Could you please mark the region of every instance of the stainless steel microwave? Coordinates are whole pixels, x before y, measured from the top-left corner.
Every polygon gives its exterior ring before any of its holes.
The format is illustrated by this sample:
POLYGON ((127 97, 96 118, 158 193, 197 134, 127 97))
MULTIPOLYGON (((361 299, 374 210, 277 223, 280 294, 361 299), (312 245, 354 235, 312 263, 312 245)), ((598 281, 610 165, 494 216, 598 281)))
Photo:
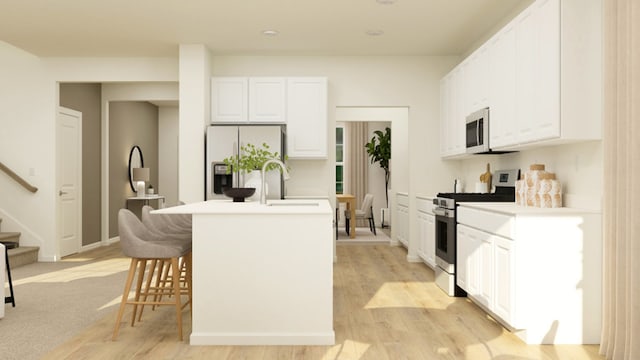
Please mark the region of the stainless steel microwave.
POLYGON ((490 151, 489 142, 489 108, 484 108, 470 114, 466 118, 466 133, 465 137, 466 143, 466 153, 484 153, 490 151))

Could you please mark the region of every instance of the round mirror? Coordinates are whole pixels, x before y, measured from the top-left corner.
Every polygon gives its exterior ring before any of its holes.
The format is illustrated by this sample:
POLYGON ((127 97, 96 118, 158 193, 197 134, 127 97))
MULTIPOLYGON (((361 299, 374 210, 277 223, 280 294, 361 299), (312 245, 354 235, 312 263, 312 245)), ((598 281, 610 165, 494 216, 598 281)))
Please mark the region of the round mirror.
POLYGON ((140 168, 144 167, 143 155, 139 146, 134 145, 131 150, 129 156, 128 170, 129 172, 129 180, 132 191, 136 193, 136 187, 133 180, 133 168, 140 168))

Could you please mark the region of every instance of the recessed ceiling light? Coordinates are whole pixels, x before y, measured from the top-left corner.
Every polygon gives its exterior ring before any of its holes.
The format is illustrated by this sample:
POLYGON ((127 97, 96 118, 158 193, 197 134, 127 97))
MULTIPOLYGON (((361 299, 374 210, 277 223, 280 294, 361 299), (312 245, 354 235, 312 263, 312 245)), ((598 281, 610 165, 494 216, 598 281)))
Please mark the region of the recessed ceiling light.
POLYGON ((381 30, 367 30, 366 33, 369 36, 380 36, 384 34, 385 33, 381 30))
POLYGON ((396 0, 377 0, 378 3, 384 5, 388 5, 392 4, 396 2, 396 0))
POLYGON ((263 35, 268 36, 276 36, 280 33, 276 30, 263 30, 262 33, 263 35))

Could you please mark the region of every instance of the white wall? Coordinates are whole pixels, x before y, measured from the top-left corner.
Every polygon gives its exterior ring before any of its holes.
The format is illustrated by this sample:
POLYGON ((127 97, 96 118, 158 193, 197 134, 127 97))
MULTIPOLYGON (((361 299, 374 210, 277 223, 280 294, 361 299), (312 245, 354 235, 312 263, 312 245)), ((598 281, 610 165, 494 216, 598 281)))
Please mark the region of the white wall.
MULTIPOLYGON (((58 100, 58 82, 106 82, 151 81, 165 82, 177 80, 177 59, 159 58, 40 58, 0 41, 0 124, 3 130, 0 134, 0 154, 0 160, 39 189, 37 193, 32 194, 20 189, 6 176, 0 174, 0 215, 3 219, 3 231, 22 231, 21 244, 40 246, 39 261, 50 261, 58 259, 56 238, 57 228, 55 218, 56 211, 55 156, 55 123, 58 100)), ((107 204, 107 199, 103 197, 103 204, 107 204)))
POLYGON ((0 173, 0 216, 3 220, 1 225, 3 231, 17 231, 22 232, 20 243, 25 246, 41 246, 41 255, 52 256, 56 251, 54 240, 56 231, 55 224, 55 177, 55 119, 56 109, 54 101, 55 87, 47 82, 46 70, 42 60, 0 40, 0 130, 0 161, 38 189, 37 193, 31 193, 24 189, 4 173, 0 173))
POLYGON ((169 206, 177 204, 179 199, 178 194, 178 174, 176 170, 178 169, 178 140, 179 118, 179 111, 178 107, 161 106, 159 109, 159 133, 158 146, 159 166, 158 173, 159 179, 158 192, 165 197, 165 204, 169 206))
POLYGON ((461 177, 464 181, 466 191, 473 191, 473 184, 479 180, 479 175, 485 171, 487 162, 491 164, 491 172, 502 169, 519 168, 523 172, 529 169, 529 165, 536 163, 545 165, 545 170, 555 173, 563 188, 563 206, 598 210, 602 210, 603 182, 603 150, 601 141, 590 141, 580 143, 554 146, 500 155, 481 155, 460 161, 461 165, 461 177))

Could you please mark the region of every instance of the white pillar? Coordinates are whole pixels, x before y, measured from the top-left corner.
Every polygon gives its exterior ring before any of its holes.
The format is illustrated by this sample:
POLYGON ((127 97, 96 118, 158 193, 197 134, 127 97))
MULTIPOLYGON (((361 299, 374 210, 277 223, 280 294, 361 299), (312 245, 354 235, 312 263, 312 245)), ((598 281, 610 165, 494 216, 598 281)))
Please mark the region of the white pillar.
POLYGON ((211 68, 209 51, 203 44, 179 45, 179 95, 180 103, 179 107, 178 162, 178 199, 187 202, 205 201, 204 165, 205 159, 204 154, 205 150, 204 143, 206 127, 209 123, 210 115, 210 84, 211 68))

